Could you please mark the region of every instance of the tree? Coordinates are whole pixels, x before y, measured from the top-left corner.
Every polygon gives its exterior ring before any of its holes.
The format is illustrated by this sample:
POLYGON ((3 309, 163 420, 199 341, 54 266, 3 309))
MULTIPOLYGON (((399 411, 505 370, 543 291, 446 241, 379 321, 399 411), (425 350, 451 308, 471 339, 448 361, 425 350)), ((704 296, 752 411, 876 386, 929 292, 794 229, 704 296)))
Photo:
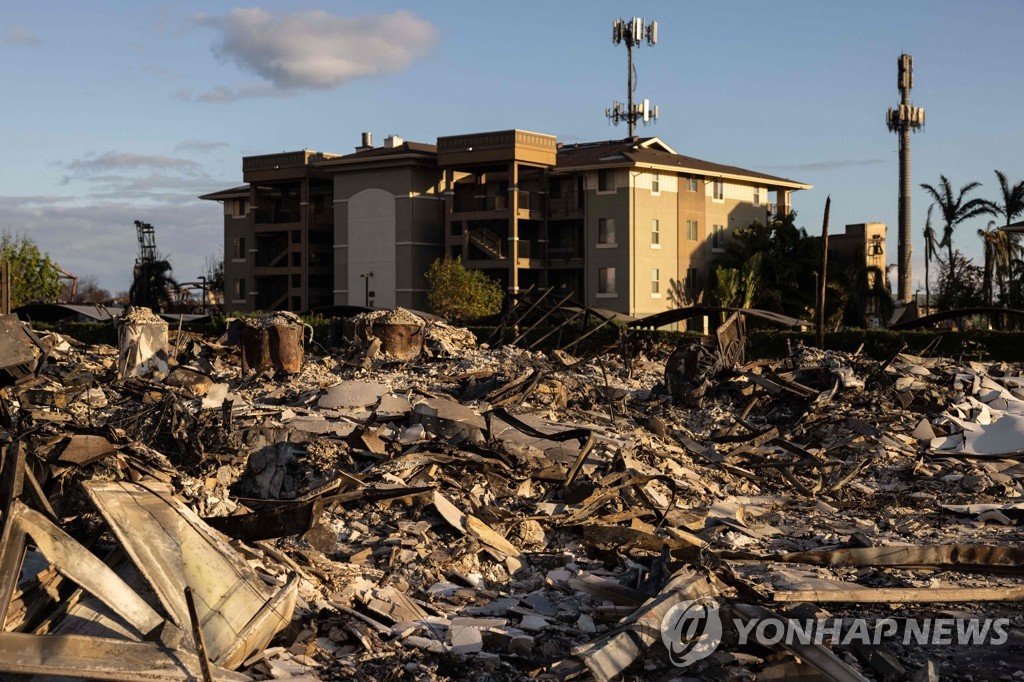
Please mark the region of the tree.
POLYGON ((814 305, 814 272, 820 269, 820 238, 810 238, 804 229, 795 227, 796 212, 776 217, 766 224, 755 221, 746 227, 737 229, 726 247, 726 252, 716 263, 723 268, 736 270, 740 276, 736 291, 750 306, 776 311, 798 318, 804 316, 814 305))
POLYGON ((984 301, 983 280, 983 269, 975 265, 958 250, 956 250, 950 263, 941 263, 937 295, 937 305, 940 309, 947 310, 977 306, 982 305, 984 301))
POLYGON ((219 304, 223 302, 224 294, 224 263, 223 258, 211 255, 206 258, 203 275, 205 278, 207 295, 219 304))
MULTIPOLYGON (((1004 226, 1009 226, 1019 216, 1024 214, 1024 181, 1011 185, 1003 172, 996 169, 995 173, 999 182, 1001 201, 987 201, 991 214, 1004 218, 1004 226)), ((1019 255, 1020 249, 1017 234, 1000 231, 1000 237, 994 244, 996 263, 1003 270, 999 279, 1000 297, 1005 304, 1008 295, 1010 270, 1009 263, 1019 255)))
POLYGON ((12 308, 32 302, 55 302, 60 294, 60 285, 59 274, 48 254, 41 252, 35 242, 25 235, 15 236, 6 231, 0 239, 0 260, 10 263, 10 300, 12 308))
POLYGON ((463 265, 460 257, 453 259, 447 256, 433 262, 426 274, 428 285, 427 299, 432 311, 450 321, 460 323, 499 312, 504 296, 501 284, 477 270, 467 270, 463 265))
POLYGON ((978 229, 978 235, 983 240, 984 254, 984 290, 987 304, 993 306, 995 283, 999 283, 1000 301, 1006 303, 1007 291, 1007 281, 1015 249, 1008 233, 995 227, 995 221, 990 221, 985 229, 978 229))
POLYGON ((129 293, 129 300, 131 305, 151 308, 155 312, 162 312, 169 306, 172 300, 171 291, 177 289, 178 283, 171 275, 172 267, 169 261, 158 257, 156 260, 137 263, 135 267, 133 280, 129 293))
POLYGON ((109 291, 100 287, 98 280, 94 275, 87 275, 78 279, 74 298, 72 299, 71 292, 73 285, 69 282, 62 285, 61 298, 70 303, 103 303, 109 301, 112 297, 109 291))
POLYGON ((947 176, 941 175, 938 188, 924 182, 920 186, 927 191, 933 199, 934 205, 938 207, 944 223, 943 230, 943 236, 939 246, 946 246, 950 265, 954 259, 954 251, 952 241, 953 233, 957 226, 974 217, 992 212, 989 202, 980 198, 975 198, 968 200, 965 196, 982 185, 978 182, 971 182, 961 187, 955 197, 947 176))
POLYGON ((935 232, 932 226, 931 219, 934 204, 928 208, 925 226, 923 232, 925 240, 925 280, 926 302, 926 309, 930 306, 930 300, 929 278, 930 278, 929 267, 932 260, 938 261, 938 244, 935 232))
POLYGON ((1011 186, 1004 172, 997 170, 995 171, 1000 186, 1001 202, 987 201, 992 213, 1003 217, 1006 225, 1010 225, 1017 216, 1024 214, 1024 180, 1011 186))

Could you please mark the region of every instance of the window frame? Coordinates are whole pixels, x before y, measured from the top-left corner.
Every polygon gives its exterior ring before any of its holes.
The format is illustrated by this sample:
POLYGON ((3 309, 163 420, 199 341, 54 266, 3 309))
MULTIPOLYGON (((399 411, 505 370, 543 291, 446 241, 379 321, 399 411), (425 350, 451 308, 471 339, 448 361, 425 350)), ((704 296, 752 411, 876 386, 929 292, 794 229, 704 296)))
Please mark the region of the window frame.
POLYGON ((616 266, 598 267, 598 282, 596 298, 618 298, 616 283, 616 266))
POLYGON ((700 238, 699 231, 699 221, 695 220, 686 220, 686 233, 687 241, 694 242, 698 242, 700 238))
POLYGON ((618 246, 615 219, 603 217, 598 219, 596 248, 615 248, 618 246), (610 241, 602 239, 610 236, 610 241))
POLYGON ((596 190, 598 194, 609 194, 613 193, 617 190, 615 169, 611 168, 597 170, 597 186, 596 190), (606 179, 606 182, 602 182, 602 179, 606 179))
POLYGON ((715 202, 724 202, 724 181, 721 179, 714 179, 712 185, 712 200, 715 202))
POLYGON ((717 252, 724 251, 726 241, 725 226, 720 224, 715 224, 712 229, 711 242, 711 247, 712 251, 717 252))
POLYGON ((686 273, 684 284, 685 289, 690 290, 697 290, 698 268, 688 267, 686 273))
POLYGON ((661 298, 660 285, 660 268, 652 268, 651 273, 652 278, 651 281, 651 298, 661 298))
POLYGON ((651 231, 651 249, 661 249, 660 234, 660 220, 657 218, 652 218, 651 231))

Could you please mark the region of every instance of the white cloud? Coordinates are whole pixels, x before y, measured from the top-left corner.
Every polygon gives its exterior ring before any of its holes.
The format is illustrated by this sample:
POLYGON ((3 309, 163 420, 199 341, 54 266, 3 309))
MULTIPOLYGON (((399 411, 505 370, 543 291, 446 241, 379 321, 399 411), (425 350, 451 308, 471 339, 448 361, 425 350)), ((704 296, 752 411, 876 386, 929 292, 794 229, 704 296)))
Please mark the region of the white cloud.
POLYGON ((342 17, 323 11, 305 11, 276 16, 260 8, 235 8, 222 17, 199 16, 194 19, 196 23, 217 29, 221 35, 213 50, 217 55, 262 78, 271 86, 217 87, 199 98, 208 101, 222 101, 242 97, 272 94, 270 90, 328 89, 337 87, 353 79, 398 72, 408 67, 431 48, 436 41, 437 31, 433 25, 405 11, 375 17, 342 17))
POLYGON ((112 151, 99 154, 89 154, 84 157, 68 162, 65 167, 75 175, 88 176, 101 172, 115 170, 129 170, 150 169, 173 170, 192 175, 201 173, 201 168, 197 162, 191 160, 160 155, 152 155, 117 152, 112 151))
POLYGON ((227 142, 195 139, 183 140, 174 148, 179 151, 191 151, 201 153, 208 153, 221 148, 227 148, 230 146, 227 142))
POLYGON ((0 31, 0 45, 11 45, 32 46, 39 45, 43 42, 37 36, 24 26, 14 25, 0 31))

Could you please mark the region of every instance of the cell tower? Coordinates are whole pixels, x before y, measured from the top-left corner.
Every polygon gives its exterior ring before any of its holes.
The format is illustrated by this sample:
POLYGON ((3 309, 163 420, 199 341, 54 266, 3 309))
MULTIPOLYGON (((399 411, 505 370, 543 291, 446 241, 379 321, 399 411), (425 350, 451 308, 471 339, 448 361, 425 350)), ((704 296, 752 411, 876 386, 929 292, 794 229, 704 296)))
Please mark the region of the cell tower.
POLYGON ((898 88, 901 94, 901 102, 897 108, 889 108, 886 117, 887 126, 890 132, 897 132, 899 136, 900 175, 898 263, 898 300, 905 303, 911 301, 911 221, 910 134, 923 128, 925 121, 925 112, 923 108, 913 106, 910 101, 910 94, 913 84, 913 58, 907 54, 901 54, 898 61, 898 88))
POLYGON ((625 43, 628 55, 628 100, 626 105, 613 100, 613 106, 605 111, 606 116, 616 125, 623 120, 629 123, 629 137, 634 137, 636 122, 641 119, 645 124, 658 118, 658 107, 650 105, 649 100, 645 99, 639 104, 634 104, 635 78, 635 71, 633 63, 633 47, 639 47, 644 41, 653 46, 657 41, 657 21, 651 21, 648 25, 643 18, 634 17, 628 21, 619 18, 613 22, 613 44, 625 43))

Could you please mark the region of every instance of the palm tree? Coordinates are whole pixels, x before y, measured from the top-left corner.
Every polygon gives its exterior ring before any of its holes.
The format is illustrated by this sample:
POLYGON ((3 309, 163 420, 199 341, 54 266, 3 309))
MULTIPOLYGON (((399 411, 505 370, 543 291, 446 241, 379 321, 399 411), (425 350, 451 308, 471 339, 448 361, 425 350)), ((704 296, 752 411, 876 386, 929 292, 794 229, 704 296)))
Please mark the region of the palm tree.
POLYGON ((977 230, 977 234, 983 240, 983 251, 984 259, 982 293, 985 298, 985 302, 991 306, 993 302, 993 271, 996 264, 996 257, 997 244, 1001 231, 992 229, 995 221, 989 221, 988 228, 977 230))
POLYGON ((970 219, 977 216, 991 213, 992 209, 989 202, 980 198, 966 199, 966 195, 982 185, 978 182, 972 182, 962 186, 955 197, 949 181, 944 175, 940 175, 940 182, 938 188, 926 183, 921 183, 921 188, 925 189, 933 198, 934 204, 938 206, 944 222, 942 239, 939 246, 946 246, 950 265, 954 262, 952 235, 957 226, 970 219))
MULTIPOLYGON (((1017 216, 1024 214, 1024 181, 1011 185, 1003 172, 995 170, 1000 187, 1001 202, 986 201, 991 214, 1003 217, 1005 226, 1009 226, 1017 216)), ((1002 276, 999 281, 1001 295, 1005 298, 1008 286, 1009 264, 1019 253, 1020 248, 1016 234, 1000 231, 1000 238, 996 245, 997 251, 996 256, 997 260, 1002 266, 1002 276)))
POLYGON ((930 263, 933 259, 937 261, 938 242, 931 221, 932 212, 934 204, 928 207, 925 227, 923 232, 925 240, 925 271, 926 311, 930 305, 929 274, 929 267, 930 263))

